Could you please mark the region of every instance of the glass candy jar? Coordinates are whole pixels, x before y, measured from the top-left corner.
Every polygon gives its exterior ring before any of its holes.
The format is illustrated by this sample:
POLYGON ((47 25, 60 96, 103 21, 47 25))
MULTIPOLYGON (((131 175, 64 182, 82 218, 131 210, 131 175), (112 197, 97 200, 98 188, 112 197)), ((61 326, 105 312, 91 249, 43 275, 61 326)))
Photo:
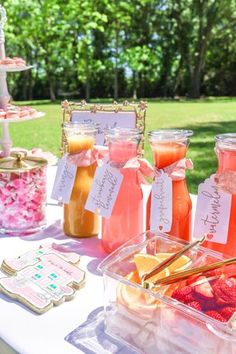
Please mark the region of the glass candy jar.
MULTIPOLYGON (((185 176, 185 169, 190 168, 191 162, 185 159, 189 143, 189 138, 193 133, 192 131, 168 129, 170 130, 161 130, 149 132, 149 140, 153 154, 154 161, 156 172, 155 174, 157 182, 160 177, 161 173, 164 172, 171 178, 172 182, 172 195, 167 195, 168 198, 172 198, 172 220, 168 231, 162 229, 162 225, 158 231, 165 231, 176 237, 189 241, 191 239, 192 219, 192 204, 187 187, 185 176)), ((147 204, 147 230, 150 230, 151 200, 151 194, 147 204)), ((159 199, 155 199, 156 205, 151 207, 156 208, 160 203, 159 199)))
POLYGON ((138 151, 138 147, 142 134, 139 129, 119 128, 114 128, 107 131, 106 138, 108 143, 109 155, 109 162, 111 166, 119 170, 123 177, 123 179, 110 218, 102 218, 102 244, 105 251, 109 253, 113 251, 131 238, 138 234, 143 232, 144 225, 143 204, 143 194, 138 175, 138 169, 132 167, 126 168, 125 166, 128 161, 133 159, 137 159, 138 151))
POLYGON ((27 235, 42 229, 46 224, 45 212, 46 202, 46 171, 47 163, 46 159, 29 156, 22 152, 13 152, 10 157, 0 159, 0 234, 19 235, 27 235))
POLYGON ((98 235, 100 227, 100 217, 97 215, 85 209, 85 204, 90 190, 97 165, 96 160, 92 158, 97 130, 96 126, 92 124, 68 122, 63 125, 67 143, 67 150, 70 158, 74 159, 77 167, 74 183, 69 203, 64 205, 64 221, 63 228, 66 235, 74 237, 89 237, 98 235))

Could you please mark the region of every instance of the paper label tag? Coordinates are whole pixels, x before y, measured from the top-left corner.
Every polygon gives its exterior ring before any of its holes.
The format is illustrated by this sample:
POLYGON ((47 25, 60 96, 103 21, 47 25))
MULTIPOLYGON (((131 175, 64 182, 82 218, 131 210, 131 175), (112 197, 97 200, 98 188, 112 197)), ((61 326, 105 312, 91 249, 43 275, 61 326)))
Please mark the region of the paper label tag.
POLYGON ((56 175, 53 187, 51 198, 56 200, 61 201, 66 204, 68 204, 70 200, 70 198, 72 191, 76 174, 77 168, 75 165, 68 163, 67 159, 67 155, 64 155, 58 162, 58 166, 56 175))
POLYGON ((104 164, 103 166, 97 167, 94 178, 92 186, 85 205, 85 209, 93 212, 102 216, 102 217, 109 218, 111 215, 118 193, 123 179, 123 175, 119 171, 118 169, 112 167, 108 164, 104 164))
POLYGON ((172 222, 172 180, 167 174, 162 171, 160 176, 155 178, 154 182, 152 184, 151 201, 151 205, 150 226, 151 230, 158 230, 164 232, 168 232, 171 230, 172 222))
POLYGON ((227 244, 228 229, 230 216, 231 206, 231 201, 232 195, 221 190, 216 184, 212 178, 209 178, 199 185, 194 229, 194 237, 198 238, 204 234, 207 234, 207 241, 220 243, 221 244, 227 244))

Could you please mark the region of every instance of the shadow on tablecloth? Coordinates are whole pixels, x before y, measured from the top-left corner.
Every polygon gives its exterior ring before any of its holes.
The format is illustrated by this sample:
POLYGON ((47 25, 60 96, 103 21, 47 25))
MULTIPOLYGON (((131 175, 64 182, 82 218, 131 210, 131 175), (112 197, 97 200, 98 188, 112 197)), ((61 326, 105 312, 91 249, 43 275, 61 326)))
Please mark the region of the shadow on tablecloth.
POLYGON ((103 311, 103 307, 99 307, 90 313, 87 319, 83 324, 78 327, 65 337, 65 340, 76 347, 84 353, 89 354, 103 354, 107 353, 112 354, 137 354, 137 352, 130 349, 120 342, 107 334, 105 330, 103 311))

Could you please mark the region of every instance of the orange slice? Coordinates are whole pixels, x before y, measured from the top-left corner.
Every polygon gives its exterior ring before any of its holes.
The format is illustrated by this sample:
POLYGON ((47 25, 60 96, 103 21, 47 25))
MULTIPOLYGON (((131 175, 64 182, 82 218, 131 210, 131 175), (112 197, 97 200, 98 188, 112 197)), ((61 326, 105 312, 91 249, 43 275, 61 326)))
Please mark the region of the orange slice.
MULTIPOLYGON (((120 283, 117 289, 117 297, 118 303, 122 305, 131 312, 143 317, 144 318, 148 318, 152 317, 158 305, 158 301, 152 296, 144 293, 139 289, 135 288, 134 286, 120 283)), ((128 274, 125 278, 130 281, 139 284, 141 283, 137 270, 128 274)))
MULTIPOLYGON (((191 259, 185 255, 183 255, 180 257, 168 267, 170 273, 183 271, 184 270, 192 263, 191 259)), ((155 255, 157 256, 160 260, 161 258, 161 262, 173 255, 172 253, 159 253, 155 255)))
MULTIPOLYGON (((146 254, 139 253, 134 256, 134 260, 140 279, 145 274, 153 269, 159 264, 163 261, 163 258, 154 255, 146 254)), ((168 268, 166 268, 161 272, 148 279, 148 282, 152 282, 158 279, 160 279, 166 277, 170 275, 170 272, 168 268)))

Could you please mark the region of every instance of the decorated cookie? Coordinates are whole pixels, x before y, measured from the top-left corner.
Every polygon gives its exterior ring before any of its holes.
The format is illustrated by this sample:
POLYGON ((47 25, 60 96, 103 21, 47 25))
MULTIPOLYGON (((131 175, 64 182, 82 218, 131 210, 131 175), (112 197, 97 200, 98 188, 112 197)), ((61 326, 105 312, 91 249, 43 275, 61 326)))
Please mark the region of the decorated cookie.
MULTIPOLYGON (((49 253, 45 253, 42 251, 43 254, 38 254, 33 265, 26 266, 22 270, 18 271, 16 275, 4 277, 0 279, 0 291, 12 298, 22 303, 37 313, 41 314, 47 311, 55 305, 59 305, 66 300, 72 299, 75 294, 76 290, 80 289, 85 284, 85 272, 80 269, 66 259, 66 257, 60 255, 55 252, 49 253)), ((28 260, 23 264, 25 264, 33 261, 25 255, 22 257, 28 260)), ((39 252, 42 248, 38 250, 39 252)))
POLYGON ((63 246, 55 244, 44 244, 35 250, 31 250, 16 258, 7 259, 3 260, 1 266, 1 270, 8 274, 13 275, 17 272, 25 268, 26 267, 35 265, 40 259, 43 255, 49 253, 58 255, 68 262, 74 264, 78 264, 80 260, 80 256, 73 252, 63 251, 63 246), (60 250, 57 249, 60 247, 60 250))

